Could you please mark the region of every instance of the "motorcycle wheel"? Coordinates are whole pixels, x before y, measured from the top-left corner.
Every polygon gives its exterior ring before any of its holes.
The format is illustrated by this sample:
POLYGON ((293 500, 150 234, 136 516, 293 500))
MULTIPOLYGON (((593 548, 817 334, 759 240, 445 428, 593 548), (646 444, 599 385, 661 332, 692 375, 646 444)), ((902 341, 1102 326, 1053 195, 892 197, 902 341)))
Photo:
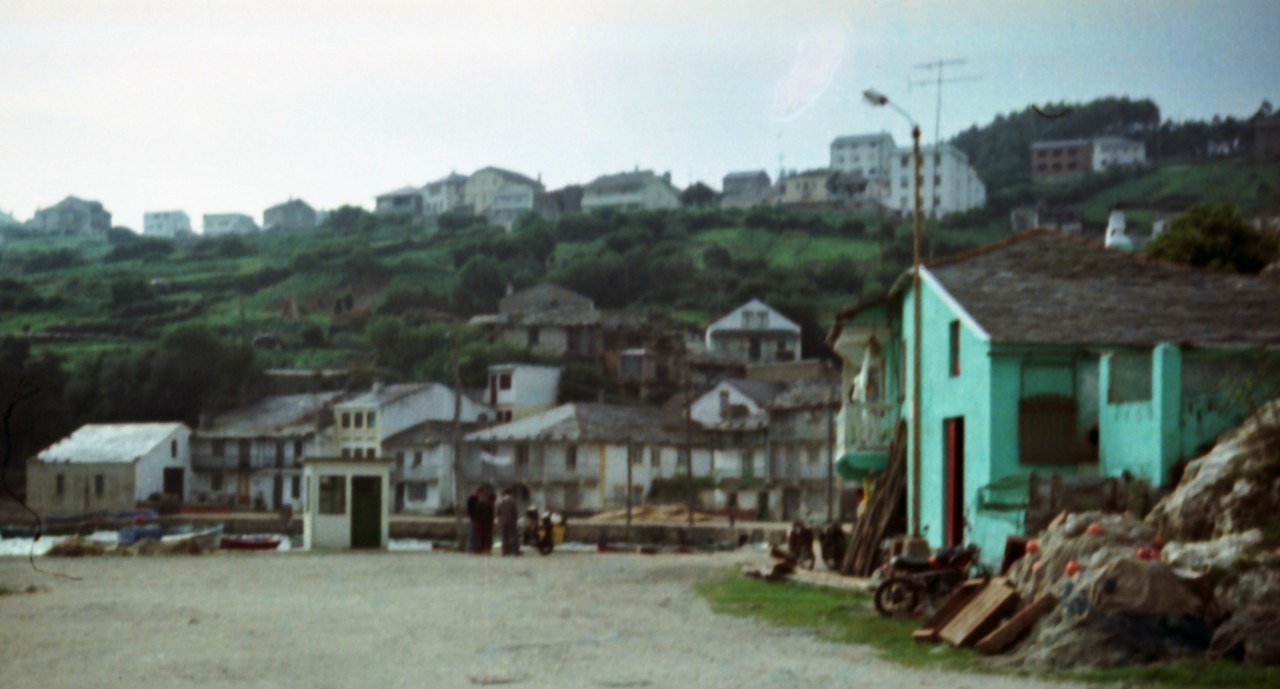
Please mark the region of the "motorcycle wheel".
POLYGON ((876 590, 874 597, 874 603, 877 611, 884 616, 906 615, 912 613, 918 606, 920 594, 919 588, 914 581, 904 577, 892 577, 880 583, 876 590))
POLYGON ((541 556, 546 556, 552 553, 554 549, 554 545, 550 541, 544 542, 538 544, 537 549, 541 556))

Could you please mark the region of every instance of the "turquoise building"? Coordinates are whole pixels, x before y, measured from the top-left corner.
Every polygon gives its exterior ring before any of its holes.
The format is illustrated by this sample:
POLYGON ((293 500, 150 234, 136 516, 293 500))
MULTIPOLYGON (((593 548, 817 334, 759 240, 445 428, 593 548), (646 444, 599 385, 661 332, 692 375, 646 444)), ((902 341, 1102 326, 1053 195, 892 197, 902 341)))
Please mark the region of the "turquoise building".
MULTIPOLYGON (((1035 477, 1134 477, 1161 488, 1175 483, 1182 463, 1202 453, 1222 432, 1236 426, 1250 410, 1280 393, 1280 287, 1255 277, 1213 273, 1152 260, 1056 231, 1035 229, 922 267, 920 467, 908 460, 908 528, 925 536, 933 547, 977 542, 986 561, 999 560, 1008 535, 1025 533, 1035 477)), ((844 403, 837 426, 841 474, 849 480, 884 467, 890 434, 900 419, 911 424, 912 289, 909 273, 881 298, 842 311, 828 341, 844 361, 844 403)))

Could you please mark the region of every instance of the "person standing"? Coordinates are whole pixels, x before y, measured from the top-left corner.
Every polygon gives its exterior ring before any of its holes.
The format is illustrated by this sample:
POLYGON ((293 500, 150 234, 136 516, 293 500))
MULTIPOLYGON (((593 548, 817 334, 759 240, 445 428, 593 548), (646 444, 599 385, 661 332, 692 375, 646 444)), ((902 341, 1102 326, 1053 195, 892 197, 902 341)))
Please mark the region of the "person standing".
POLYGON ((478 548, 477 552, 487 555, 492 553, 495 510, 495 497, 491 494, 485 494, 480 497, 476 507, 476 519, 478 539, 478 548))
POLYGON ((518 506, 512 489, 509 488, 503 491, 501 500, 497 503, 496 512, 502 540, 502 556, 512 555, 517 556, 521 554, 518 530, 518 506))
POLYGON ((482 493, 482 489, 478 488, 467 498, 466 507, 469 524, 467 547, 467 553, 478 553, 480 550, 479 529, 477 509, 483 497, 482 493))

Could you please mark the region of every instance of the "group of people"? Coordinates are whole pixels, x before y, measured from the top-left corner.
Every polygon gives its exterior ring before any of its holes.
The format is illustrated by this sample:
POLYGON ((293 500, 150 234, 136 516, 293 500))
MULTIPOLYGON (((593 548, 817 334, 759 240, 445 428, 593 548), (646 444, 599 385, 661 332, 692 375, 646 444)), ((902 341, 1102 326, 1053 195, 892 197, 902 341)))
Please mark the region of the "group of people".
POLYGON ((503 556, 521 556, 520 541, 518 528, 519 512, 514 490, 509 488, 503 491, 501 499, 495 499, 494 494, 478 487, 467 499, 466 508, 470 524, 467 548, 469 553, 489 555, 493 549, 495 517, 499 527, 503 556))

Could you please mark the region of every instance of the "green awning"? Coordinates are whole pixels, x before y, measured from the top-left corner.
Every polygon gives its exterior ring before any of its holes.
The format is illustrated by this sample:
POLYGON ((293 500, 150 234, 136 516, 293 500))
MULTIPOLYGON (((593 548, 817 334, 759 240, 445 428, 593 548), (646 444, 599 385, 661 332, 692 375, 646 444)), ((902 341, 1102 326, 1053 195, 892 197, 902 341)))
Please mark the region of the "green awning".
POLYGON ((868 476, 884 470, 887 464, 888 457, 887 450, 879 451, 852 451, 845 454, 836 461, 835 467, 837 472, 844 481, 860 481, 868 476))

